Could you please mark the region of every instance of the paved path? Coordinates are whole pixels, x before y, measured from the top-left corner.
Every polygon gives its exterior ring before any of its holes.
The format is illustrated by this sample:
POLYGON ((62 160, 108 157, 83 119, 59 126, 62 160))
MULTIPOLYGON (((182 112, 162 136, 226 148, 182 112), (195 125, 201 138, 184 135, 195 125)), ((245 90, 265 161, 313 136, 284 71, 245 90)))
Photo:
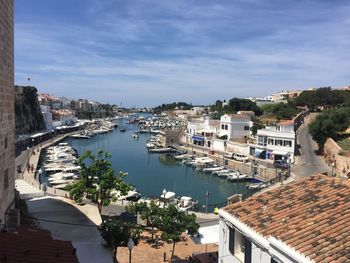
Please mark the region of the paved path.
POLYGON ((55 239, 72 241, 73 245, 77 250, 77 256, 80 263, 112 263, 112 254, 110 250, 105 248, 100 244, 103 242, 97 227, 101 222, 101 218, 96 207, 91 205, 79 206, 64 198, 52 197, 44 197, 32 199, 27 201, 29 214, 33 217, 38 218, 43 220, 38 220, 41 228, 48 230, 52 233, 52 237, 55 239))
POLYGON ((316 152, 318 148, 318 144, 314 141, 309 133, 307 124, 304 124, 298 129, 297 134, 297 140, 300 147, 300 155, 298 164, 292 166, 292 170, 293 174, 297 177, 309 176, 316 173, 327 173, 329 176, 331 173, 331 169, 327 165, 321 156, 316 155, 315 151, 316 152))

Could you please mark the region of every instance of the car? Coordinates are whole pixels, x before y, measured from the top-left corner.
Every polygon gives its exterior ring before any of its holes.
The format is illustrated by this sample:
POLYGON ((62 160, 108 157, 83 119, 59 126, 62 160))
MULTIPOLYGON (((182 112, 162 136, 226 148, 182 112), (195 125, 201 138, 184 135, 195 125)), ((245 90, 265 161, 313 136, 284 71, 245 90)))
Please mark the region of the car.
POLYGON ((234 157, 235 153, 231 153, 229 152, 225 154, 224 153, 224 157, 230 159, 234 159, 234 157))
POLYGON ((290 168, 289 162, 288 164, 285 160, 275 160, 274 163, 274 167, 277 168, 281 168, 286 169, 290 168))
POLYGON ((246 155, 242 154, 235 153, 233 156, 233 160, 234 159, 241 162, 248 162, 249 160, 249 159, 246 155))

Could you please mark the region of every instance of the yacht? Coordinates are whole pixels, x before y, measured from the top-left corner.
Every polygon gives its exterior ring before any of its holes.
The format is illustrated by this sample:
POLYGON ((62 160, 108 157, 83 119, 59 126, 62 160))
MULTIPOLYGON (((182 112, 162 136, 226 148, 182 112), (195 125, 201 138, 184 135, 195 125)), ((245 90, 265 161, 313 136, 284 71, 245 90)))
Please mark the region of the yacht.
POLYGON ((197 200, 193 200, 191 197, 185 196, 183 196, 179 199, 177 207, 181 211, 196 210, 198 206, 198 202, 197 200))

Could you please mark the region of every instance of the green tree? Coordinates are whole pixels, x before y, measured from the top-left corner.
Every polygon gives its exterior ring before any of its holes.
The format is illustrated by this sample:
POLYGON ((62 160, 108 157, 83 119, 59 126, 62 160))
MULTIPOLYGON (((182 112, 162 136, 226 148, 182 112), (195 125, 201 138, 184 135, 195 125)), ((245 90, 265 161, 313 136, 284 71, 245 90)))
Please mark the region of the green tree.
POLYGON ((95 157, 91 151, 87 151, 79 160, 79 165, 81 166, 80 179, 71 186, 70 194, 76 202, 82 202, 83 198, 85 197, 92 202, 97 205, 100 214, 103 206, 107 206, 112 202, 117 200, 118 196, 125 195, 131 187, 123 181, 127 173, 120 172, 116 175, 112 167, 111 163, 108 159, 112 156, 107 152, 104 154, 100 149, 95 157))
POLYGON ((134 242, 136 246, 140 240, 140 236, 142 232, 142 228, 136 224, 128 222, 124 222, 116 219, 111 219, 103 222, 98 228, 101 234, 101 235, 105 242, 103 245, 113 249, 113 262, 118 262, 117 257, 117 251, 118 247, 127 246, 130 237, 134 242))
POLYGON ((154 240, 154 230, 155 224, 156 226, 159 221, 160 211, 161 208, 157 205, 155 201, 152 200, 148 205, 146 202, 142 202, 134 203, 132 204, 127 206, 127 211, 131 213, 137 214, 141 214, 140 215, 143 220, 147 220, 147 225, 150 225, 152 230, 152 240, 154 240))
POLYGON ((195 214, 188 214, 184 211, 180 211, 175 205, 170 205, 160 210, 159 219, 157 226, 162 232, 161 238, 166 241, 172 240, 173 244, 173 247, 171 256, 169 262, 172 262, 175 250, 175 246, 177 242, 181 240, 182 233, 186 232, 190 235, 194 235, 198 233, 199 225, 195 222, 196 217, 195 214))
POLYGON ((234 98, 233 98, 229 100, 229 105, 230 109, 236 112, 239 111, 254 111, 257 116, 261 115, 262 114, 262 110, 258 107, 256 103, 248 99, 234 98))
POLYGON ((327 138, 337 139, 341 133, 345 131, 350 125, 350 108, 346 107, 342 108, 332 109, 322 112, 324 113, 319 114, 313 122, 309 124, 309 131, 314 140, 318 143, 320 149, 322 149, 327 138))

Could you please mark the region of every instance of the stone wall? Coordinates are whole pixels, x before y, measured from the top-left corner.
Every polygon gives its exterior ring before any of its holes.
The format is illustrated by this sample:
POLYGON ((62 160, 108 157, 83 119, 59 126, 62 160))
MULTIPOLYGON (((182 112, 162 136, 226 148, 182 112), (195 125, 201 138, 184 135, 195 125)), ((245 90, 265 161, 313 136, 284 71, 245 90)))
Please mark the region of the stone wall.
POLYGON ((37 91, 36 87, 28 86, 15 86, 15 102, 16 124, 16 134, 18 135, 23 134, 27 134, 31 133, 45 129, 45 125, 43 117, 38 100, 37 91))
POLYGON ((344 156, 341 155, 342 150, 340 146, 332 139, 328 138, 324 146, 324 156, 326 160, 327 164, 329 164, 332 168, 332 164, 334 163, 334 167, 333 165, 334 170, 333 172, 338 175, 345 175, 349 177, 350 179, 350 157, 344 156))
POLYGON ((0 82, 0 221, 1 219, 0 226, 6 223, 5 213, 10 211, 10 209, 14 207, 15 189, 14 175, 15 171, 15 121, 14 98, 14 55, 13 16, 13 0, 0 0, 0 82))

